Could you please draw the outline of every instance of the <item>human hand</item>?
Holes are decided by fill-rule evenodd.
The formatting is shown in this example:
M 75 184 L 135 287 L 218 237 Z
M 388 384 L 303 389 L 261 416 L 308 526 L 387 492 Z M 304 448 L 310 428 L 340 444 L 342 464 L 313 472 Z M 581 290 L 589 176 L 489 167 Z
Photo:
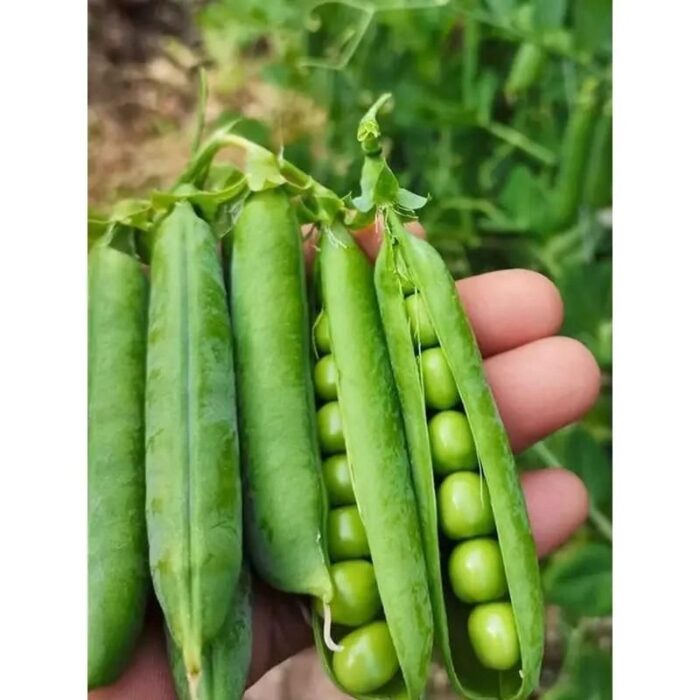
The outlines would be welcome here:
M 598 394 L 600 377 L 598 368 L 590 352 L 579 341 L 555 336 L 563 320 L 562 302 L 556 287 L 542 275 L 525 270 L 505 270 L 459 280 L 457 286 L 460 297 L 469 316 L 485 361 L 485 369 L 514 451 L 521 451 L 560 428 L 581 418 L 592 406 Z M 544 556 L 559 547 L 585 520 L 589 508 L 586 489 L 576 475 L 563 469 L 544 469 L 523 474 L 522 483 L 533 533 L 539 555 Z M 248 684 L 253 683 L 269 669 L 312 643 L 311 631 L 302 614 L 303 599 L 275 591 L 261 582 L 256 582 L 254 595 L 253 652 Z M 176 700 L 165 652 L 161 615 L 154 604 L 148 616 L 145 632 L 129 667 L 116 684 L 90 692 L 89 700 Z M 369 256 L 374 257 L 378 247 L 378 234 L 368 229 L 358 234 L 358 240 Z

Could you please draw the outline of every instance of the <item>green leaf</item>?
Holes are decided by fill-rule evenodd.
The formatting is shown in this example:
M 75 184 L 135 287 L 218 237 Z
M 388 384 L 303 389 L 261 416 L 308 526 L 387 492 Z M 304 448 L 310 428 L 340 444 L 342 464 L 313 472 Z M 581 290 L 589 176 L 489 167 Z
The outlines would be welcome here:
M 588 431 L 578 426 L 565 434 L 563 449 L 555 450 L 556 454 L 561 458 L 562 465 L 576 473 L 585 482 L 592 505 L 605 510 L 609 506 L 612 496 L 612 464 L 607 453 Z
M 104 235 L 109 227 L 110 223 L 106 220 L 97 218 L 88 218 L 88 251 L 92 246 L 92 245 Z
M 361 196 L 352 200 L 359 211 L 364 212 L 370 211 L 373 207 L 385 204 L 393 204 L 397 199 L 399 192 L 399 186 L 398 181 L 382 157 L 366 157 L 363 166 L 361 180 Z
M 401 187 L 398 192 L 397 202 L 400 207 L 407 210 L 414 211 L 423 207 L 427 204 L 428 198 L 409 191 Z
M 591 434 L 595 439 L 602 443 L 609 444 L 612 438 L 612 432 L 611 428 L 612 418 L 612 394 L 610 388 L 606 387 L 601 393 L 595 405 L 587 414 L 581 423 Z
M 151 210 L 150 201 L 137 199 L 126 199 L 117 203 L 112 210 L 110 217 L 110 221 L 117 222 L 143 230 L 146 230 L 149 226 Z
M 494 100 L 499 88 L 500 78 L 496 72 L 488 70 L 481 73 L 479 77 L 475 82 L 475 86 L 476 118 L 479 123 L 490 123 Z
M 262 148 L 250 148 L 247 152 L 247 163 L 246 172 L 248 184 L 251 191 L 256 192 L 285 184 L 286 180 L 280 171 L 280 167 L 276 158 L 272 153 Z
M 561 27 L 564 21 L 566 15 L 568 4 L 568 0 L 534 0 L 533 24 L 536 29 L 549 29 Z
M 516 0 L 486 0 L 487 5 L 496 18 L 502 21 L 506 20 L 516 10 L 517 6 Z
M 600 648 L 585 638 L 585 622 L 581 624 L 569 637 L 562 670 L 557 682 L 541 696 L 541 700 L 612 700 L 612 658 L 610 652 Z
M 586 265 L 577 260 L 575 265 L 563 270 L 556 280 L 560 288 L 566 311 L 563 333 L 575 337 L 585 343 L 594 354 L 603 368 L 610 368 L 612 359 L 612 343 L 611 330 L 612 308 L 612 277 L 610 260 L 595 262 Z
M 529 168 L 523 165 L 517 165 L 511 170 L 500 195 L 499 202 L 503 208 L 516 225 L 527 227 L 541 209 L 545 206 L 547 193 L 542 184 L 535 176 Z
M 575 0 L 574 9 L 574 39 L 576 47 L 581 51 L 591 54 L 610 54 L 612 47 L 612 0 Z
M 551 557 L 543 573 L 543 584 L 547 601 L 560 606 L 571 614 L 585 616 L 603 616 L 612 614 L 612 547 L 601 542 L 585 542 L 568 545 Z

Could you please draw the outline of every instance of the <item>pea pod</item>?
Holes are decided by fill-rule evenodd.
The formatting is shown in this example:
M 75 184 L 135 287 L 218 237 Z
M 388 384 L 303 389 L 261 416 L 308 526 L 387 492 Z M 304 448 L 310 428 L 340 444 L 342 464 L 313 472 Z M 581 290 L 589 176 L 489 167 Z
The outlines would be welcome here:
M 248 196 L 234 228 L 230 248 L 230 300 L 238 368 L 237 376 L 244 471 L 246 536 L 252 562 L 258 573 L 272 585 L 284 591 L 318 596 L 328 602 L 333 594 L 324 542 L 325 504 L 314 418 L 314 405 L 310 358 L 311 346 L 301 231 L 288 198 L 282 189 L 276 188 Z
M 241 511 L 231 329 L 216 242 L 209 226 L 197 216 L 189 203 L 178 203 L 156 229 L 152 255 L 146 391 L 146 505 L 150 564 L 154 587 L 169 629 L 182 653 L 193 696 L 201 673 L 203 647 L 216 636 L 224 623 L 241 566 Z
M 598 208 L 609 206 L 612 201 L 612 161 L 613 157 L 612 101 L 609 99 L 604 106 L 599 120 L 595 128 L 589 164 L 586 176 L 584 191 L 584 199 L 588 205 Z
M 314 616 L 315 637 L 327 671 L 338 686 L 358 697 L 385 698 L 420 698 L 425 688 L 432 647 L 433 631 L 425 564 L 399 405 L 373 286 L 371 265 L 342 224 L 337 223 L 323 232 L 320 245 L 319 264 L 322 289 L 324 327 L 337 370 L 337 396 L 355 501 L 365 532 L 385 620 L 377 620 L 354 630 L 336 627 L 333 631 L 343 649 L 332 653 L 324 642 L 320 617 Z
M 88 551 L 89 567 L 88 688 L 97 687 L 114 681 L 125 666 L 142 627 L 149 585 L 146 527 L 143 509 L 144 491 L 143 407 L 146 354 L 147 283 L 138 261 L 101 241 L 94 245 L 89 255 L 88 328 L 88 516 L 89 530 Z
M 514 57 L 512 65 L 505 84 L 504 91 L 507 98 L 512 101 L 516 99 L 522 94 L 528 91 L 539 78 L 546 62 L 547 54 L 539 45 L 529 42 L 523 42 L 519 47 Z
M 551 203 L 533 223 L 533 230 L 542 233 L 550 233 L 566 229 L 574 223 L 583 192 L 586 170 L 590 155 L 592 137 L 598 111 L 598 80 L 591 78 L 583 82 L 565 129 L 559 161 L 560 165 L 553 191 Z
M 507 435 L 486 380 L 477 344 L 456 292 L 454 282 L 438 253 L 426 242 L 408 234 L 393 211 L 388 213 L 386 236 L 375 267 L 375 283 L 404 420 L 423 535 L 437 638 L 452 685 L 466 698 L 526 698 L 537 685 L 543 649 L 543 606 L 536 553 L 521 489 Z M 434 474 L 445 474 L 434 466 L 435 444 L 431 444 L 424 388 L 425 377 L 419 372 L 421 345 L 415 358 L 416 323 L 410 324 L 403 293 L 410 289 L 420 295 L 438 347 L 442 350 L 459 395 L 459 405 L 452 410 L 465 410 L 475 453 L 464 447 L 461 471 L 450 471 L 440 486 L 440 495 L 458 506 L 453 513 L 438 508 Z M 446 566 L 441 562 L 439 542 L 451 547 L 442 528 L 447 527 L 453 539 L 496 533 L 510 602 L 475 605 L 458 599 L 482 600 L 503 595 L 499 574 L 492 566 L 485 580 L 452 590 Z M 450 576 L 459 576 L 460 567 L 471 566 L 470 561 L 499 561 L 491 546 L 471 553 L 462 549 L 451 564 Z M 505 630 L 499 639 L 488 638 L 492 630 Z M 448 445 L 445 449 L 451 454 L 455 451 Z
M 233 700 L 242 698 L 245 689 L 252 654 L 252 629 L 251 588 L 250 575 L 244 565 L 234 593 L 227 617 L 219 633 L 204 649 L 201 678 L 198 690 L 200 700 Z M 181 652 L 166 629 L 169 661 L 179 700 L 191 700 L 187 679 Z

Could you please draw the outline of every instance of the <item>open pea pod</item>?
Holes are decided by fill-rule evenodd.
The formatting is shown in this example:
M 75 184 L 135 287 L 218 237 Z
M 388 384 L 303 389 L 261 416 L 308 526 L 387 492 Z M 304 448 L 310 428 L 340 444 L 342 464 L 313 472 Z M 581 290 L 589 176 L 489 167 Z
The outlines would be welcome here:
M 455 289 L 454 281 L 439 254 L 428 243 L 408 233 L 392 210 L 387 213 L 386 234 L 375 268 L 375 285 L 402 409 L 419 511 L 438 643 L 453 687 L 467 698 L 515 700 L 528 697 L 538 683 L 543 648 L 543 605 L 537 559 L 520 484 L 506 433 L 484 373 L 480 351 Z M 485 493 L 490 496 L 489 524 L 480 533 L 492 532 L 489 547 L 495 561 L 502 559 L 503 588 L 485 596 L 466 602 L 464 592 L 458 597 L 452 578 L 452 560 L 447 563 L 449 543 L 440 528 L 452 525 L 440 511 L 441 504 L 436 495 L 436 478 L 440 480 L 440 468 L 435 464 L 439 437 L 434 437 L 429 423 L 437 414 L 426 407 L 427 374 L 422 358 L 421 341 L 407 311 L 407 293 L 421 296 L 432 337 L 428 343 L 443 357 L 456 389 L 453 397 L 432 396 L 439 407 L 454 405 L 454 414 L 461 410 L 473 438 L 474 462 L 463 466 L 481 486 L 476 505 L 488 509 Z M 503 643 L 489 638 L 488 624 L 504 625 L 510 621 L 513 638 Z M 478 616 L 495 611 L 508 615 L 494 618 L 472 636 L 472 625 L 479 628 Z M 490 607 L 481 603 L 490 596 L 497 601 Z M 471 534 L 467 546 L 480 541 Z
M 151 269 L 146 389 L 146 505 L 150 566 L 155 590 L 170 632 L 181 651 L 194 698 L 201 674 L 203 648 L 217 636 L 228 613 L 241 565 L 241 502 L 236 421 L 232 337 L 222 273 L 213 232 L 186 201 L 177 203 L 155 230 Z
M 92 246 L 88 259 L 89 286 L 88 291 L 88 571 L 89 597 L 88 640 L 88 688 L 112 683 L 127 664 L 142 628 L 149 588 L 146 524 L 143 510 L 144 490 L 144 398 L 148 285 L 140 263 L 132 256 L 111 246 L 113 242 L 102 238 Z
M 326 669 L 338 687 L 358 698 L 421 698 L 425 688 L 433 644 L 433 627 L 425 562 L 400 409 L 375 294 L 370 263 L 344 226 L 338 222 L 322 230 L 318 265 L 324 316 L 327 320 L 327 336 L 323 341 L 317 332 L 317 351 L 321 345 L 337 369 L 337 400 L 322 405 L 319 411 L 319 438 L 326 453 L 342 453 L 349 466 L 352 505 L 329 512 L 329 533 L 334 514 L 342 521 L 347 514 L 357 513 L 361 522 L 347 527 L 359 529 L 362 536 L 343 539 L 343 533 L 329 539 L 330 556 L 342 564 L 363 565 L 370 559 L 381 605 L 371 609 L 359 627 L 334 625 L 330 633 L 341 649 L 330 650 L 328 635 L 324 636 L 321 616 L 314 614 L 315 639 Z M 339 587 L 329 610 L 336 611 L 337 598 L 345 595 Z M 325 424 L 327 413 L 335 415 L 335 427 Z M 342 432 L 338 426 L 337 410 L 342 420 Z
M 245 564 L 234 592 L 229 611 L 223 626 L 217 635 L 204 649 L 201 678 L 198 689 L 199 700 L 239 700 L 243 696 L 249 671 L 252 651 L 252 638 L 251 579 Z M 168 653 L 173 678 L 179 700 L 191 700 L 187 678 L 181 651 L 166 629 Z
M 289 592 L 318 596 L 328 603 L 333 594 L 324 542 L 326 507 L 322 486 L 311 377 L 311 341 L 301 231 L 289 198 L 281 186 L 248 195 L 225 248 L 236 357 L 242 456 L 243 460 L 245 533 L 251 561 L 258 574 L 274 587 Z

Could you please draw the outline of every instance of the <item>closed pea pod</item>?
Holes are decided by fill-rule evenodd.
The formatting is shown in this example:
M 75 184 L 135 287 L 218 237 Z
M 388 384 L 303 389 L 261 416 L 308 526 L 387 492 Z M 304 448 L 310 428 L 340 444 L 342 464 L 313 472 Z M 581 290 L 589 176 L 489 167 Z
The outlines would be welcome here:
M 179 203 L 157 228 L 152 255 L 146 393 L 146 504 L 150 565 L 154 585 L 168 628 L 181 652 L 194 698 L 201 671 L 203 647 L 217 635 L 226 618 L 241 565 L 241 513 L 232 341 L 222 273 L 212 231 L 187 203 Z
M 328 602 L 333 594 L 324 542 L 325 504 L 316 431 L 311 362 L 311 344 L 301 232 L 289 199 L 281 188 L 250 194 L 231 233 L 230 298 L 238 372 L 237 379 L 245 492 L 244 512 L 249 553 L 256 571 L 272 585 L 284 591 L 318 596 Z
M 329 344 L 337 371 L 337 402 L 342 418 L 342 430 L 356 506 L 343 506 L 332 510 L 329 523 L 347 508 L 352 508 L 363 524 L 384 617 L 355 628 L 334 627 L 340 649 L 332 651 L 325 644 L 319 616 L 313 616 L 316 641 L 329 674 L 341 688 L 357 697 L 380 698 L 421 698 L 425 686 L 432 647 L 433 633 L 425 566 L 400 412 L 373 286 L 371 266 L 363 253 L 341 224 L 337 223 L 322 232 L 319 259 L 323 304 L 322 318 L 327 318 Z M 348 593 L 343 594 L 352 600 L 357 596 L 369 608 L 368 593 Z M 338 558 L 345 558 L 347 553 L 341 551 Z M 354 562 L 359 553 L 351 553 Z
M 599 208 L 609 206 L 612 202 L 613 135 L 612 100 L 608 99 L 604 105 L 594 133 L 584 190 L 584 200 L 588 205 Z
M 202 665 L 202 672 L 198 690 L 199 700 L 236 700 L 242 698 L 246 685 L 252 653 L 252 634 L 251 581 L 247 568 L 243 565 L 238 583 L 234 590 L 228 614 L 220 631 L 204 649 Z M 167 635 L 168 654 L 174 682 L 179 700 L 191 700 L 186 674 L 181 653 L 171 636 Z
M 550 233 L 564 230 L 574 223 L 584 190 L 587 166 L 591 155 L 591 148 L 598 110 L 598 80 L 589 77 L 582 84 L 565 128 L 559 160 L 560 166 L 553 189 L 551 204 L 533 221 L 533 229 L 540 233 Z
M 537 685 L 543 646 L 543 607 L 535 547 L 509 441 L 484 374 L 480 353 L 456 292 L 454 282 L 438 253 L 427 243 L 408 234 L 396 215 L 389 211 L 386 234 L 375 268 L 375 283 L 402 409 L 421 521 L 438 642 L 452 684 L 465 698 L 526 698 Z M 475 462 L 444 470 L 436 462 L 427 411 L 423 381 L 415 355 L 410 319 L 397 271 L 405 267 L 414 282 L 455 381 L 473 444 Z M 441 566 L 439 543 L 458 539 L 484 537 L 489 544 L 477 545 L 478 540 L 466 539 L 452 551 L 450 566 Z M 435 475 L 440 481 L 436 494 Z
M 531 42 L 523 42 L 518 48 L 513 60 L 504 88 L 505 95 L 510 101 L 514 101 L 522 94 L 528 91 L 539 78 L 545 65 L 547 56 L 545 51 L 539 46 Z
M 144 421 L 143 410 L 146 358 L 146 334 L 148 297 L 147 282 L 139 262 L 125 253 L 110 247 L 106 241 L 99 241 L 91 249 L 88 264 L 88 577 L 89 612 L 88 623 L 88 688 L 109 684 L 116 679 L 126 665 L 142 627 L 148 590 L 148 556 L 144 510 Z

